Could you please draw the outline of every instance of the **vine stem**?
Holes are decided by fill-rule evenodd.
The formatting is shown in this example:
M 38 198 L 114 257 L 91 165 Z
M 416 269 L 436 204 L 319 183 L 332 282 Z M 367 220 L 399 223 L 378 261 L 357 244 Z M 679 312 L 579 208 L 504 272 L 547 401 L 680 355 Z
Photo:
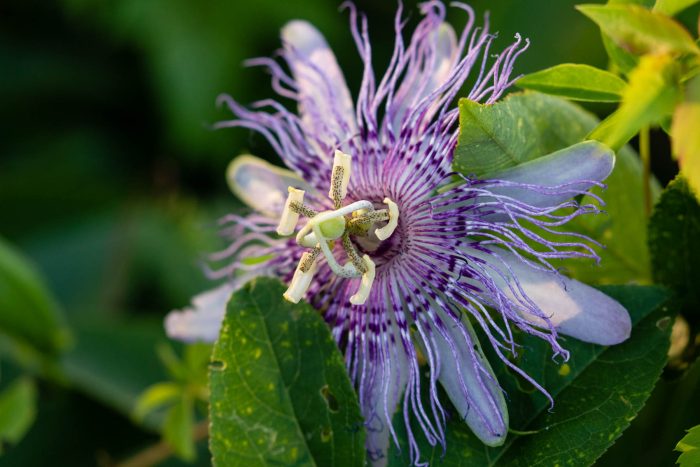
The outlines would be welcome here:
M 651 186 L 650 155 L 650 133 L 649 126 L 645 126 L 640 131 L 639 139 L 640 155 L 643 167 L 643 180 L 642 178 L 643 188 L 644 206 L 646 217 L 650 216 L 652 207 Z
M 157 464 L 169 458 L 174 454 L 174 450 L 166 441 L 161 441 L 146 448 L 120 463 L 115 467 L 149 467 Z M 196 443 L 208 437 L 209 419 L 200 422 L 194 426 L 192 434 L 193 439 Z

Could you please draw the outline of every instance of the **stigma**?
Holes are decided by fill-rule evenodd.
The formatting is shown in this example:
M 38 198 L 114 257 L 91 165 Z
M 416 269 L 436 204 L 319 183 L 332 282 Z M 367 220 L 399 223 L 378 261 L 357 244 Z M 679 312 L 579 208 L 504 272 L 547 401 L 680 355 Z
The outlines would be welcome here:
M 385 209 L 376 209 L 372 202 L 365 200 L 357 201 L 344 205 L 351 173 L 352 157 L 336 149 L 334 157 L 328 196 L 332 200 L 334 209 L 318 213 L 303 203 L 305 191 L 289 186 L 288 195 L 277 229 L 278 234 L 284 236 L 292 235 L 301 217 L 307 218 L 307 223 L 296 233 L 296 244 L 309 249 L 302 256 L 287 290 L 282 296 L 287 300 L 296 304 L 304 297 L 318 268 L 318 260 L 323 256 L 333 273 L 342 278 L 360 278 L 360 285 L 356 293 L 349 300 L 352 305 L 364 305 L 369 296 L 375 278 L 375 264 L 367 254 L 361 255 L 350 237 L 367 237 L 372 234 L 381 241 L 388 239 L 398 226 L 399 208 L 390 198 L 384 198 Z M 333 254 L 333 247 L 338 240 L 347 257 L 345 264 L 340 264 Z M 377 223 L 386 223 L 378 228 Z

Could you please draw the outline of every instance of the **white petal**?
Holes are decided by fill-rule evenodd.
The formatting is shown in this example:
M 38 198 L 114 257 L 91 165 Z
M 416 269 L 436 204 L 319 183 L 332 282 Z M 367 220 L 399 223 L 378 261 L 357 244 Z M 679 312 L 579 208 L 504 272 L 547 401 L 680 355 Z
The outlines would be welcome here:
M 195 296 L 192 300 L 192 306 L 181 310 L 172 311 L 165 317 L 165 327 L 167 335 L 171 338 L 187 342 L 194 342 L 198 341 L 213 342 L 218 338 L 219 332 L 225 313 L 227 303 L 231 295 L 238 287 L 230 282 Z
M 443 85 L 449 77 L 458 58 L 457 53 L 457 40 L 455 32 L 451 25 L 443 22 L 428 39 L 436 43 L 429 48 L 435 51 L 434 58 L 431 65 L 403 80 L 402 84 L 397 93 L 398 98 L 395 102 L 395 106 L 392 110 L 393 116 L 393 127 L 396 132 L 400 128 L 407 109 L 415 105 Z M 429 120 L 436 109 L 432 108 L 425 117 L 425 120 Z
M 281 35 L 286 51 L 285 56 L 291 69 L 300 94 L 300 114 L 305 126 L 314 134 L 319 134 L 319 128 L 328 129 L 329 137 L 325 142 L 331 146 L 338 142 L 344 141 L 356 133 L 356 128 L 353 104 L 342 72 L 332 51 L 323 36 L 316 28 L 306 21 L 295 20 L 286 24 L 282 30 Z
M 314 194 L 316 191 L 292 172 L 273 165 L 259 158 L 249 155 L 243 155 L 236 158 L 229 164 L 226 175 L 229 186 L 233 193 L 253 209 L 272 218 L 280 217 L 287 198 L 289 185 Z
M 559 332 L 588 342 L 604 345 L 611 345 L 619 343 L 627 339 L 631 331 L 631 319 L 626 309 L 619 303 L 598 290 L 575 280 L 556 274 L 535 269 L 523 262 L 510 252 L 498 250 L 497 255 L 509 266 L 528 298 L 532 300 L 550 320 Z M 517 296 L 503 280 L 495 278 L 498 285 L 510 297 L 517 299 Z M 495 267 L 507 274 L 506 268 L 495 258 L 482 254 L 482 258 L 490 262 Z M 541 326 L 545 324 L 542 319 L 530 314 L 523 314 L 523 317 L 532 323 Z M 511 279 L 510 284 L 516 283 Z
M 378 467 L 387 466 L 389 447 L 391 440 L 391 432 L 390 428 L 391 420 L 400 401 L 408 381 L 408 360 L 400 341 L 392 352 L 390 361 L 385 362 L 384 369 L 377 365 L 369 404 L 362 404 L 362 413 L 365 418 L 366 430 L 366 444 L 372 467 Z
M 489 178 L 547 187 L 555 187 L 559 185 L 572 184 L 569 188 L 582 192 L 591 188 L 594 182 L 601 182 L 607 178 L 613 170 L 615 159 L 613 151 L 603 144 L 593 141 L 586 141 L 495 174 Z M 556 206 L 576 195 L 563 193 L 559 195 L 541 193 L 530 189 L 510 187 L 498 187 L 490 190 L 496 194 L 509 196 L 517 200 L 536 207 L 549 207 Z
M 436 347 L 440 360 L 440 369 L 439 380 L 460 416 L 483 443 L 489 446 L 498 446 L 504 442 L 508 431 L 508 413 L 505 398 L 488 361 L 484 356 L 475 334 L 468 320 L 462 320 L 460 324 L 442 314 L 441 318 L 454 348 L 447 341 L 439 332 L 435 332 Z

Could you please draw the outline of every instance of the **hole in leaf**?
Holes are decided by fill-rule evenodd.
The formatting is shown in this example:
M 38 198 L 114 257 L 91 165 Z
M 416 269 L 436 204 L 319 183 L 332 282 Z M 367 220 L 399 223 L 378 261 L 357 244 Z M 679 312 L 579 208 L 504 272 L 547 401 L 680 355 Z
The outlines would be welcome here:
M 320 392 L 325 401 L 328 407 L 331 412 L 339 412 L 339 405 L 338 401 L 331 391 L 327 385 L 325 385 L 321 388 Z
M 218 360 L 214 360 L 209 363 L 209 368 L 213 371 L 224 371 L 226 368 L 226 362 Z
M 330 427 L 323 427 L 320 434 L 322 443 L 323 442 L 328 442 L 331 440 L 333 433 Z

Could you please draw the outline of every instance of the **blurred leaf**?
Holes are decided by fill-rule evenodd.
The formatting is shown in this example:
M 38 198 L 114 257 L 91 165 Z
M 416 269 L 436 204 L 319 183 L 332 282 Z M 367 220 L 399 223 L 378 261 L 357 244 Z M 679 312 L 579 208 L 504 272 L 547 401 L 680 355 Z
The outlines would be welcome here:
M 682 467 L 692 467 L 700 465 L 700 424 L 688 430 L 686 436 L 678 442 L 675 450 L 682 453 L 679 457 L 677 463 Z
M 182 397 L 174 406 L 170 408 L 167 414 L 163 429 L 163 436 L 166 442 L 171 445 L 177 455 L 183 459 L 188 461 L 192 461 L 196 458 L 195 449 L 195 443 L 193 438 L 194 418 L 194 408 L 192 399 L 188 397 Z
M 700 280 L 700 206 L 683 177 L 678 177 L 668 185 L 654 209 L 649 225 L 649 248 L 651 253 L 654 279 L 659 283 L 667 286 L 675 292 L 681 307 L 681 312 L 696 314 L 700 309 L 700 291 L 698 287 Z
M 591 133 L 589 137 L 602 142 L 616 150 L 620 148 L 625 144 L 645 126 L 658 123 L 673 112 L 674 107 L 679 98 L 679 93 L 677 84 L 679 78 L 678 65 L 670 55 L 646 55 L 641 58 L 638 66 L 630 73 L 628 86 L 624 90 L 622 103 L 619 109 L 610 116 Z
M 596 118 L 576 105 L 559 98 L 532 92 L 511 95 L 499 103 L 485 106 L 464 100 L 460 102 L 460 136 L 455 155 L 455 169 L 467 174 L 485 175 L 544 155 L 580 142 L 598 122 Z M 600 266 L 575 260 L 561 262 L 568 274 L 589 283 L 622 283 L 632 281 L 648 281 L 650 277 L 646 232 L 647 219 L 642 198 L 642 169 L 638 157 L 627 147 L 618 152 L 614 171 L 606 181 L 607 190 L 593 190 L 605 200 L 608 214 L 581 216 L 567 225 L 567 230 L 582 233 L 604 244 L 606 248 L 600 251 L 601 261 Z
M 673 16 L 685 9 L 699 2 L 700 0 L 657 0 L 652 10 L 660 13 L 665 14 L 669 16 Z
M 285 287 L 276 280 L 259 277 L 232 295 L 219 339 L 215 345 L 210 371 L 211 401 L 210 405 L 211 427 L 210 443 L 214 465 L 222 466 L 281 465 L 323 465 L 364 466 L 365 456 L 363 423 L 356 396 L 347 374 L 343 360 L 326 324 L 318 312 L 305 303 L 292 304 L 282 299 Z
M 166 405 L 169 405 L 180 397 L 184 391 L 181 385 L 171 382 L 160 382 L 148 387 L 138 399 L 134 411 L 134 416 L 137 420 L 141 420 L 149 413 Z
M 524 76 L 515 82 L 518 87 L 539 91 L 544 93 L 581 101 L 616 102 L 620 100 L 625 85 L 624 81 L 614 74 L 588 65 L 576 64 L 562 64 Z
M 579 5 L 575 7 L 595 22 L 615 43 L 626 51 L 639 55 L 651 53 L 688 53 L 699 54 L 700 50 L 690 35 L 679 23 L 664 15 L 652 12 L 640 6 L 625 4 L 617 4 L 615 5 Z
M 32 347 L 44 352 L 53 353 L 60 351 L 67 345 L 70 335 L 57 304 L 38 274 L 26 259 L 6 242 L 0 238 L 0 331 L 20 340 Z
M 484 177 L 545 155 L 580 141 L 586 130 L 580 119 L 571 119 L 572 105 L 564 100 L 534 92 L 512 94 L 497 103 L 487 105 L 464 99 L 459 101 L 460 115 L 460 132 L 458 144 L 454 156 L 453 169 L 469 176 L 473 175 Z
M 696 197 L 700 200 L 700 76 L 696 76 L 686 84 L 686 93 L 685 100 L 677 106 L 674 112 L 671 133 L 673 152 L 674 156 L 678 159 L 682 174 L 685 176 Z
M 147 321 L 131 320 L 127 322 L 118 322 L 106 320 L 78 323 L 74 326 L 76 333 L 76 346 L 63 357 L 64 372 L 71 383 L 85 393 L 97 399 L 128 416 L 132 414 L 140 396 L 146 388 L 167 378 L 162 365 L 154 351 L 158 342 L 165 339 L 161 321 Z M 150 428 L 158 428 L 159 422 L 147 418 L 144 423 Z
M 17 380 L 4 390 L 0 395 L 0 455 L 2 454 L 6 444 L 15 444 L 22 439 L 34 422 L 36 416 L 37 394 L 37 390 L 33 380 L 25 377 Z
M 441 447 L 430 447 L 422 436 L 418 436 L 421 451 L 431 464 L 453 467 L 564 465 L 570 463 L 577 465 L 591 465 L 620 435 L 644 404 L 660 375 L 666 360 L 671 324 L 662 306 L 667 296 L 662 289 L 651 287 L 617 286 L 602 288 L 605 292 L 622 303 L 629 311 L 634 325 L 631 337 L 624 343 L 609 348 L 570 339 L 564 345 L 571 353 L 570 360 L 558 367 L 551 361 L 551 350 L 547 343 L 535 337 L 520 335 L 523 350 L 518 365 L 545 387 L 554 398 L 554 408 L 550 412 L 548 402 L 537 390 L 523 388 L 523 381 L 500 365 L 494 365 L 500 383 L 509 397 L 510 427 L 530 434 L 511 433 L 503 446 L 495 448 L 485 447 L 456 416 L 447 425 L 447 451 L 443 458 Z M 402 453 L 390 454 L 390 465 L 405 465 L 407 446 L 403 446 Z

